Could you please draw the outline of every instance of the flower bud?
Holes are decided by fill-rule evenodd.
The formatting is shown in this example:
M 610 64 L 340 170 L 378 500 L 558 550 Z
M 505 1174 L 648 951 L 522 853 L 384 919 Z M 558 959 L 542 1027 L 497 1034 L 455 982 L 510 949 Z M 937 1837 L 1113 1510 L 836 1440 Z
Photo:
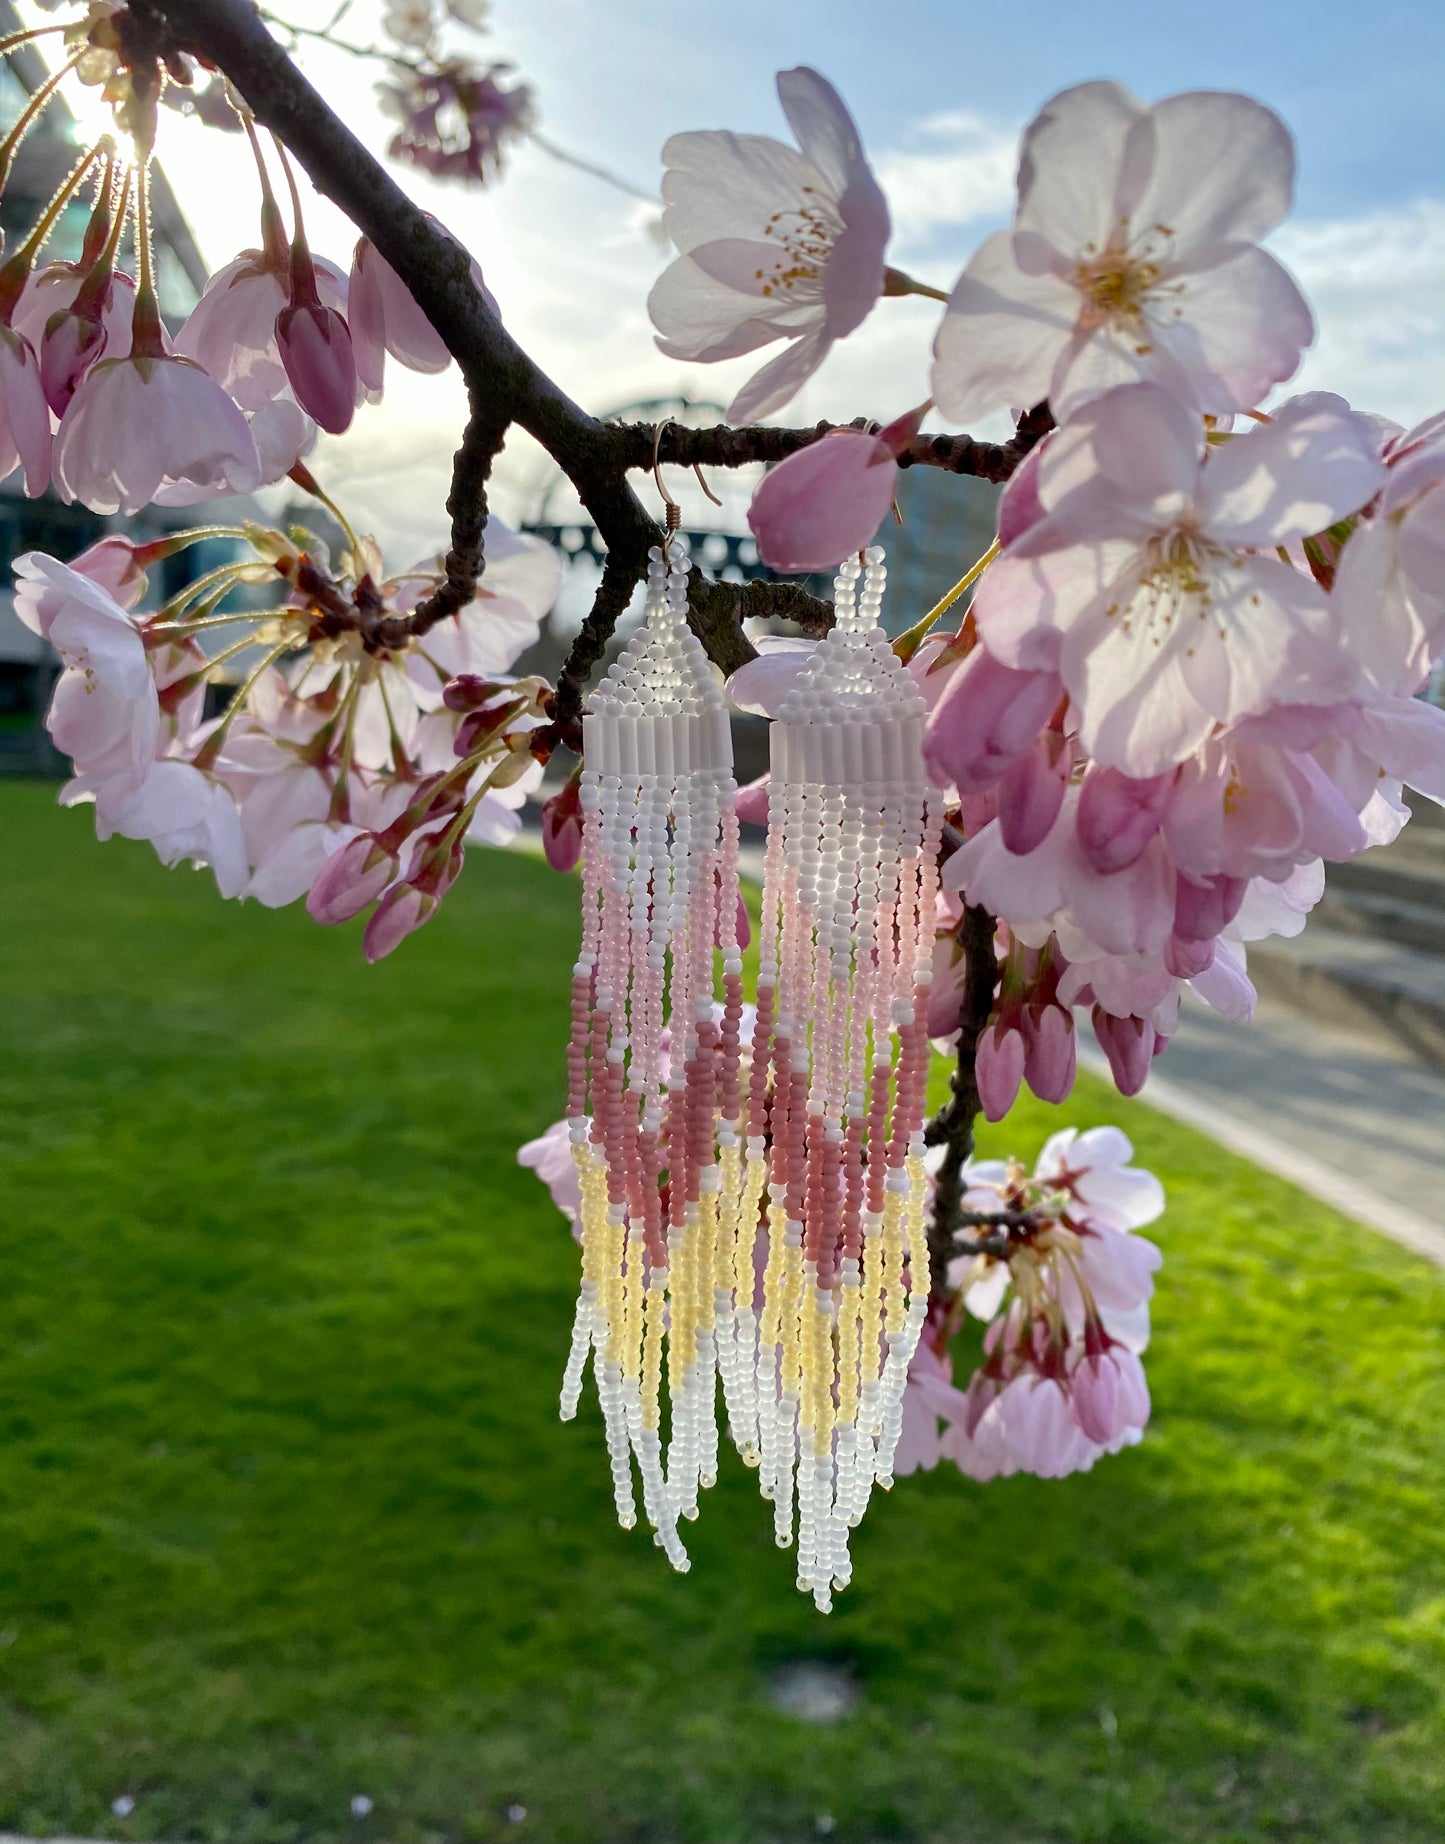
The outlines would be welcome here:
M 314 920 L 327 925 L 343 922 L 357 915 L 379 897 L 399 872 L 399 856 L 385 848 L 373 833 L 361 833 L 332 855 L 321 868 L 307 897 L 307 909 Z
M 562 788 L 543 803 L 541 811 L 541 826 L 544 854 L 554 870 L 565 874 L 574 869 L 581 856 L 583 833 L 583 817 L 580 802 L 579 768 Z
M 1118 1017 L 1097 1006 L 1091 1015 L 1095 1036 L 1109 1063 L 1115 1085 L 1122 1095 L 1131 1096 L 1140 1092 L 1147 1078 L 1157 1042 L 1155 1030 L 1149 1022 L 1136 1016 Z
M 1017 1030 L 999 1021 L 981 1036 L 976 1053 L 975 1074 L 982 1108 L 986 1118 L 992 1122 L 1002 1120 L 1014 1103 L 1024 1074 L 1025 1048 L 1023 1037 Z
M 1131 778 L 1112 768 L 1093 763 L 1085 776 L 1080 791 L 1077 819 L 1079 845 L 1094 868 L 1104 875 L 1135 865 L 1159 830 L 1175 788 L 1176 770 L 1144 780 Z
M 299 404 L 321 428 L 334 435 L 345 432 L 354 415 L 357 386 L 356 370 L 349 331 L 342 315 L 316 301 L 292 302 L 277 315 L 276 336 L 280 357 Z
M 998 817 L 1002 841 L 1007 851 L 1020 856 L 1034 852 L 1049 835 L 1060 811 L 1072 761 L 1072 751 L 1062 737 L 1053 731 L 1039 734 L 1032 749 L 1005 771 L 998 785 Z
M 1055 672 L 1020 671 L 1003 665 L 980 646 L 958 667 L 931 717 L 925 734 L 924 753 L 929 770 L 937 784 L 957 786 L 961 793 L 979 792 L 1032 749 L 1039 732 L 1048 724 L 1062 697 L 1062 685 Z
M 1058 1005 L 1028 1006 L 1021 1017 L 1025 1048 L 1024 1077 L 1033 1093 L 1041 1100 L 1053 1104 L 1062 1103 L 1072 1091 L 1076 1072 L 1076 1047 L 1072 1012 Z

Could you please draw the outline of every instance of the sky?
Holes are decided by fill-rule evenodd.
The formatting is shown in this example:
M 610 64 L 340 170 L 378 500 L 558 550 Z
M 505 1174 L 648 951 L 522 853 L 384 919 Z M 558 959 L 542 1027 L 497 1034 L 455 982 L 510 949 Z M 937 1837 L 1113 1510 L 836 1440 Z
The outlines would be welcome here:
M 1116 77 L 1148 101 L 1189 88 L 1245 89 L 1277 109 L 1294 130 L 1300 151 L 1296 211 L 1269 243 L 1300 279 L 1315 308 L 1320 334 L 1294 386 L 1339 390 L 1358 405 L 1410 422 L 1445 404 L 1445 9 L 1435 0 L 1378 0 L 1366 11 L 1338 0 L 1172 0 L 1036 0 L 1013 6 L 944 0 L 495 0 L 487 36 L 453 35 L 480 57 L 509 60 L 534 86 L 546 135 L 648 190 L 660 183 L 660 146 L 671 132 L 716 126 L 788 137 L 772 82 L 776 70 L 808 62 L 833 79 L 852 109 L 894 215 L 890 261 L 946 289 L 980 240 L 1009 216 L 1018 131 L 1052 93 L 1089 77 Z M 652 209 L 529 146 L 517 152 L 502 183 L 484 192 L 437 184 L 410 168 L 394 169 L 409 191 L 471 247 L 514 335 L 570 395 L 597 414 L 679 390 L 725 402 L 759 360 L 684 366 L 656 352 L 644 302 L 667 257 Z M 315 471 L 395 557 L 410 561 L 443 541 L 446 481 L 465 406 L 455 373 L 432 380 L 390 368 L 387 398 L 318 450 Z M 917 299 L 883 302 L 780 418 L 891 416 L 926 396 L 928 349 L 941 307 Z M 255 176 L 241 142 L 168 118 L 159 150 L 205 257 L 216 267 L 256 239 Z M 389 127 L 371 103 L 372 67 L 310 45 L 302 65 L 366 142 L 380 150 Z M 545 455 L 517 435 L 497 465 L 495 508 L 515 521 L 532 510 L 550 475 Z M 306 219 L 314 248 L 346 263 L 355 234 L 325 201 L 311 200 Z M 336 0 L 274 0 L 274 10 L 300 25 L 322 24 Z M 354 0 L 345 34 L 373 42 L 381 0 Z

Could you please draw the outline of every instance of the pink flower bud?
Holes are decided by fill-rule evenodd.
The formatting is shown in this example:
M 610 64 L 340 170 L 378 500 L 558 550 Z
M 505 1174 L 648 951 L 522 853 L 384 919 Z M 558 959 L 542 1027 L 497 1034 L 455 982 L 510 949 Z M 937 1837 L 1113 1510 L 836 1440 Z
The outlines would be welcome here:
M 1022 856 L 1035 851 L 1050 833 L 1059 814 L 1072 762 L 1072 751 L 1060 734 L 1045 731 L 1038 736 L 1031 750 L 1005 771 L 998 784 L 998 818 L 1003 845 L 1011 853 Z
M 1073 1417 L 1087 1437 L 1100 1447 L 1113 1444 L 1130 1428 L 1142 1428 L 1148 1421 L 1151 1406 L 1143 1369 L 1137 1356 L 1122 1345 L 1111 1344 L 1107 1350 L 1084 1356 L 1071 1377 Z
M 740 949 L 746 949 L 751 943 L 751 925 L 750 918 L 744 898 L 739 894 L 737 901 L 736 926 L 737 941 Z
M 1182 941 L 1210 941 L 1224 930 L 1238 912 L 1247 890 L 1247 880 L 1223 875 L 1212 877 L 1199 882 L 1181 875 L 1177 882 L 1174 932 Z
M 933 713 L 925 735 L 924 754 L 929 771 L 938 785 L 954 784 L 962 793 L 979 792 L 1032 749 L 1039 732 L 1048 724 L 1062 697 L 1062 684 L 1055 673 L 1019 671 L 1002 665 L 982 647 L 976 648 L 958 668 Z
M 386 849 L 373 833 L 361 833 L 332 855 L 321 868 L 307 897 L 307 909 L 314 920 L 326 925 L 339 923 L 354 917 L 375 900 L 397 876 L 400 868 L 398 855 Z
M 764 827 L 768 825 L 769 797 L 769 778 L 766 774 L 759 779 L 740 788 L 735 797 L 735 813 L 740 823 Z
M 1115 769 L 1095 764 L 1090 767 L 1081 785 L 1077 815 L 1078 838 L 1083 853 L 1102 875 L 1120 871 L 1136 863 L 1159 830 L 1176 786 L 1177 770 L 1143 780 L 1132 779 Z
M 439 906 L 438 899 L 407 882 L 396 885 L 386 893 L 368 921 L 363 936 L 363 952 L 368 963 L 373 964 L 393 952 L 405 938 L 429 921 Z
M 1174 933 L 1166 944 L 1163 957 L 1166 971 L 1176 979 L 1194 979 L 1209 969 L 1213 964 L 1215 957 L 1215 943 L 1213 939 L 1200 942 L 1184 940 Z
M 982 1108 L 986 1118 L 992 1122 L 1002 1120 L 1014 1103 L 1024 1074 L 1025 1044 L 1020 1032 L 1000 1022 L 985 1031 L 979 1041 L 976 1057 L 975 1074 Z
M 497 696 L 500 689 L 497 685 L 478 674 L 462 673 L 449 680 L 443 690 L 443 703 L 447 709 L 457 713 L 466 713 L 480 709 Z
M 1136 1016 L 1118 1017 L 1096 1006 L 1091 1017 L 1096 1038 L 1108 1060 L 1115 1085 L 1122 1095 L 1131 1096 L 1140 1092 L 1147 1078 L 1157 1042 L 1153 1025 Z
M 50 317 L 44 332 L 39 355 L 41 381 L 49 407 L 58 418 L 64 414 L 78 385 L 106 349 L 107 335 L 102 320 L 86 318 L 69 311 L 60 311 Z
M 317 301 L 294 301 L 280 311 L 276 321 L 277 345 L 285 371 L 300 405 L 321 428 L 332 434 L 344 433 L 353 419 L 357 390 L 357 376 L 349 331 L 341 314 Z
M 1062 1103 L 1072 1091 L 1076 1072 L 1076 1047 L 1072 1012 L 1058 1005 L 1026 1007 L 1022 1020 L 1025 1049 L 1024 1075 L 1029 1087 L 1039 1099 L 1052 1104 Z
M 580 802 L 579 769 L 558 792 L 542 804 L 541 825 L 544 853 L 553 870 L 563 873 L 570 872 L 580 860 L 583 835 L 583 816 Z
M 896 457 L 917 432 L 922 412 L 910 412 L 876 436 L 860 430 L 837 430 L 786 459 L 767 473 L 755 491 L 747 519 L 757 540 L 760 557 L 770 568 L 789 573 L 831 569 L 845 557 L 869 545 L 893 502 L 898 472 Z

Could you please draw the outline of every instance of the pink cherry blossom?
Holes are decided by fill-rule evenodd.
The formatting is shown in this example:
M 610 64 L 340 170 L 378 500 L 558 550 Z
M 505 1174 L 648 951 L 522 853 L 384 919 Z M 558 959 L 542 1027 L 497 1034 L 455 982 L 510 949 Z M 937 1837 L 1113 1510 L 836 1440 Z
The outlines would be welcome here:
M 570 1223 L 574 1237 L 580 1240 L 581 1200 L 580 1180 L 572 1151 L 568 1120 L 559 1120 L 548 1127 L 543 1134 L 521 1146 L 517 1153 L 517 1163 L 533 1171 L 547 1187 L 554 1203 Z
M 260 250 L 246 250 L 210 277 L 201 298 L 176 337 L 176 350 L 203 368 L 246 412 L 257 411 L 290 388 L 276 337 L 277 319 L 289 302 L 289 271 L 285 258 L 270 259 Z M 347 305 L 347 277 L 326 259 L 312 257 L 319 300 L 325 308 L 344 313 Z
M 400 870 L 399 852 L 370 833 L 362 833 L 349 840 L 325 860 L 307 897 L 307 910 L 318 923 L 335 924 L 349 920 L 374 903 L 398 877 Z
M 1070 1377 L 1073 1414 L 1084 1434 L 1099 1447 L 1107 1447 L 1132 1427 L 1142 1428 L 1149 1419 L 1151 1404 L 1143 1367 L 1137 1355 L 1124 1346 L 1111 1344 L 1108 1348 L 1082 1358 Z
M 1004 771 L 1027 756 L 1064 696 L 1062 683 L 1053 670 L 1027 671 L 1005 666 L 984 647 L 976 647 L 954 671 L 934 709 L 925 737 L 925 760 L 935 780 L 964 792 L 977 791 L 997 779 Z
M 1429 436 L 1414 432 L 1401 438 L 1391 462 L 1379 504 L 1346 542 L 1334 583 L 1334 602 L 1340 611 L 1346 643 L 1371 682 L 1385 694 L 1413 693 L 1445 652 L 1445 428 L 1435 429 L 1433 418 Z
M 18 467 L 23 468 L 26 493 L 35 498 L 49 486 L 52 454 L 50 420 L 39 363 L 29 341 L 8 327 L 0 326 L 0 479 L 7 477 Z
M 250 877 L 240 817 L 234 799 L 221 781 L 184 761 L 162 760 L 154 763 L 142 785 L 122 803 L 97 806 L 97 833 L 102 840 L 118 832 L 122 837 L 150 841 L 163 864 L 172 865 L 188 860 L 212 868 L 222 897 L 240 897 Z
M 898 476 L 897 458 L 919 430 L 921 410 L 902 416 L 876 436 L 861 430 L 837 430 L 793 454 L 764 475 L 748 508 L 748 523 L 758 541 L 759 554 L 768 567 L 787 573 L 832 569 L 845 557 L 870 545 L 894 500 Z
M 990 654 L 1015 671 L 1057 670 L 1077 712 L 1081 742 L 1091 757 L 1141 780 L 1163 772 L 1193 753 L 1213 729 L 1278 703 L 1329 705 L 1349 696 L 1356 676 L 1340 649 L 1323 589 L 1274 554 L 1276 549 L 1355 511 L 1375 494 L 1384 477 L 1369 427 L 1337 399 L 1306 396 L 1284 406 L 1270 425 L 1206 449 L 1196 415 L 1151 384 L 1111 391 L 1056 434 L 1038 468 L 1038 490 L 1045 512 L 984 575 L 975 598 L 973 614 Z
M 975 1061 L 975 1071 L 981 1106 L 986 1120 L 1001 1121 L 1012 1108 L 1023 1078 L 1026 1052 L 1023 1037 L 1019 1031 L 1000 1023 L 986 1030 L 979 1039 Z
M 409 370 L 430 374 L 444 371 L 452 360 L 448 348 L 395 270 L 363 235 L 355 245 L 345 312 L 352 339 L 358 376 L 369 391 L 379 392 L 383 386 L 385 358 L 389 354 Z M 479 265 L 471 261 L 471 279 L 491 313 L 500 320 L 500 309 L 484 282 Z
M 101 360 L 81 382 L 61 422 L 54 453 L 55 484 L 67 503 L 77 499 L 97 512 L 134 514 L 153 499 L 159 487 L 175 482 L 193 482 L 217 495 L 251 493 L 260 481 L 260 463 L 255 442 L 237 404 L 200 367 L 181 357 L 160 356 Z
M 925 1328 L 910 1363 L 903 1401 L 902 1428 L 894 1455 L 893 1476 L 902 1478 L 920 1470 L 932 1470 L 945 1452 L 941 1435 L 948 1426 L 962 1420 L 968 1406 L 964 1394 L 952 1385 L 952 1363 L 946 1347 L 937 1349 L 929 1328 Z
M 1189 92 L 1147 107 L 1116 82 L 1087 82 L 1048 102 L 1023 135 L 1014 225 L 984 240 L 954 289 L 935 344 L 932 392 L 944 414 L 965 423 L 997 408 L 1049 399 L 1058 420 L 1117 385 L 1149 381 L 1197 410 L 1218 413 L 1251 407 L 1294 371 L 1314 332 L 1311 313 L 1291 277 L 1257 242 L 1287 215 L 1294 185 L 1294 147 L 1287 129 L 1273 113 L 1245 95 Z
M 757 421 L 783 407 L 821 363 L 834 342 L 857 329 L 882 293 L 889 220 L 886 202 L 865 160 L 855 124 L 832 85 L 806 66 L 778 73 L 778 95 L 802 152 L 768 137 L 709 131 L 673 135 L 663 147 L 665 227 L 681 255 L 658 280 L 647 302 L 663 353 L 677 359 L 713 361 L 737 357 L 780 338 L 790 342 L 783 353 L 763 367 L 735 396 L 727 415 L 731 422 Z
M 15 560 L 15 611 L 20 620 L 56 648 L 64 666 L 46 723 L 56 747 L 73 760 L 76 773 L 70 798 L 126 797 L 142 784 L 156 756 L 161 727 L 157 690 L 142 637 L 127 611 L 96 581 L 44 554 L 31 552 Z

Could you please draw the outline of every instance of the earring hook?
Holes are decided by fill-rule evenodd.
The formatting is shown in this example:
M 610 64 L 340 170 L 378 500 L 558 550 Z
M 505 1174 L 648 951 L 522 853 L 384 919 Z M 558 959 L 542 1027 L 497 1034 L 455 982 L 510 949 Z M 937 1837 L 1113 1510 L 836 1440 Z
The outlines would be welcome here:
M 655 426 L 651 469 L 656 487 L 664 506 L 664 522 L 665 528 L 664 557 L 668 555 L 671 539 L 681 526 L 681 509 L 664 484 L 660 469 L 660 446 L 664 431 L 673 425 L 672 419 L 664 419 Z M 712 490 L 702 472 L 700 464 L 693 462 L 692 467 L 700 488 L 711 503 L 721 507 L 722 501 Z

